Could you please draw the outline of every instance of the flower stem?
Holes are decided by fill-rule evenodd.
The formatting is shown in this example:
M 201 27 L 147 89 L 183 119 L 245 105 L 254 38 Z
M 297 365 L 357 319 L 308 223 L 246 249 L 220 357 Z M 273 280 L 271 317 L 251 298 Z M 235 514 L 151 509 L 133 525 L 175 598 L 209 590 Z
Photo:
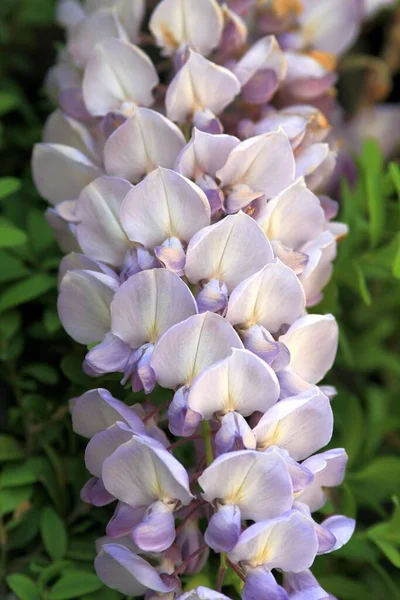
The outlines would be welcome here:
M 217 591 L 220 592 L 222 591 L 223 582 L 226 570 L 227 570 L 226 554 L 223 552 L 221 552 L 220 557 L 220 567 L 218 577 L 217 587 Z
M 206 462 L 207 466 L 211 465 L 214 459 L 211 438 L 211 430 L 209 421 L 205 420 L 202 423 L 202 432 L 205 448 Z

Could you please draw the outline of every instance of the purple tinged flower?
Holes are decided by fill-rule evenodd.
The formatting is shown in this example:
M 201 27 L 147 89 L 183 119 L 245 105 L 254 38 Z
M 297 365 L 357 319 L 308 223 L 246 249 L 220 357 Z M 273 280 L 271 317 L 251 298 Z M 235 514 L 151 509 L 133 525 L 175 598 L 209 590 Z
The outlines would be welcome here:
M 335 538 L 335 544 L 327 552 L 332 552 L 338 550 L 350 540 L 354 532 L 356 523 L 355 520 L 341 515 L 334 515 L 326 519 L 321 523 L 321 527 L 329 531 Z
M 162 49 L 164 55 L 168 56 L 172 54 L 182 46 L 186 44 L 201 54 L 208 55 L 220 42 L 223 26 L 223 18 L 222 11 L 216 0 L 203 0 L 201 4 L 196 0 L 163 0 L 158 3 L 151 16 L 149 24 L 150 30 L 155 37 L 157 43 Z
M 162 577 L 153 566 L 143 558 L 129 549 L 127 546 L 119 543 L 104 543 L 100 551 L 95 560 L 95 568 L 98 576 L 107 586 L 129 596 L 141 596 L 149 589 L 163 593 L 170 591 L 176 587 L 176 582 L 171 582 L 165 583 Z
M 82 270 L 74 270 L 67 273 L 61 282 L 58 300 L 58 312 L 63 327 L 74 340 L 82 344 L 89 344 L 101 341 L 110 329 L 110 307 L 112 299 L 119 285 L 113 277 L 99 272 Z
M 313 191 L 321 189 L 328 183 L 335 169 L 337 155 L 336 151 L 330 149 L 329 144 L 323 143 L 314 143 L 307 147 L 298 151 L 296 155 L 296 176 L 305 176 L 308 187 Z
M 102 170 L 78 149 L 62 144 L 39 143 L 35 145 L 32 157 L 32 169 L 34 182 L 41 196 L 53 205 L 66 200 L 75 199 L 84 187 L 97 177 L 102 176 Z
M 123 422 L 134 431 L 145 434 L 145 427 L 141 419 L 131 407 L 116 399 L 105 389 L 101 388 L 97 388 L 89 391 L 78 397 L 70 400 L 70 408 L 73 428 L 76 433 L 87 438 L 91 438 L 97 433 L 104 430 L 113 425 L 118 421 Z
M 75 225 L 66 221 L 61 217 L 56 209 L 52 208 L 47 208 L 44 215 L 47 223 L 51 228 L 54 236 L 61 250 L 66 253 L 79 253 L 81 250 L 76 239 L 75 230 L 76 229 Z
M 307 457 L 324 446 L 330 441 L 333 430 L 333 415 L 329 400 L 318 388 L 314 388 L 297 396 L 282 400 L 267 410 L 253 430 L 257 441 L 257 449 L 262 450 L 275 445 L 288 451 L 291 457 L 296 460 L 301 460 Z
M 284 581 L 285 589 L 288 591 L 290 600 L 328 600 L 332 597 L 322 589 L 317 580 L 309 570 L 298 573 L 291 573 L 289 572 L 284 574 Z
M 221 61 L 224 62 L 224 58 L 228 59 L 233 54 L 242 48 L 246 42 L 248 34 L 248 30 L 246 24 L 242 18 L 225 4 L 223 4 L 222 9 L 224 20 L 224 25 L 221 40 L 218 47 L 218 55 Z
M 270 240 L 276 240 L 291 250 L 297 250 L 306 243 L 317 238 L 324 228 L 325 217 L 318 198 L 307 188 L 304 179 L 300 178 L 292 185 L 267 203 L 257 216 L 256 219 Z
M 222 417 L 220 427 L 216 433 L 214 440 L 215 444 L 216 455 L 219 456 L 226 453 L 234 451 L 247 449 L 252 450 L 256 450 L 256 441 L 254 433 L 245 419 L 242 415 L 236 412 L 230 412 Z
M 244 450 L 225 454 L 217 458 L 203 473 L 198 481 L 203 491 L 203 496 L 206 501 L 214 504 L 217 512 L 209 523 L 205 536 L 206 541 L 217 551 L 231 551 L 235 546 L 240 536 L 240 519 L 260 521 L 282 514 L 291 508 L 293 500 L 293 490 L 291 480 L 285 462 L 278 452 L 261 453 L 249 450 Z M 226 473 L 231 474 L 227 478 Z
M 162 551 L 170 547 L 175 538 L 175 525 L 172 512 L 182 505 L 188 505 L 194 497 L 190 492 L 188 475 L 184 468 L 162 445 L 147 437 L 134 435 L 130 440 L 116 448 L 114 452 L 105 459 L 102 468 L 102 477 L 106 489 L 118 499 L 134 508 L 148 507 L 141 521 L 132 529 L 132 536 L 135 543 L 144 551 Z
M 114 278 L 116 282 L 119 282 L 119 277 L 112 269 L 102 262 L 94 260 L 78 252 L 71 252 L 62 258 L 59 266 L 58 277 L 58 284 L 60 285 L 64 276 L 68 271 L 77 270 L 84 270 L 93 271 L 106 274 Z
M 313 384 L 318 383 L 332 366 L 336 355 L 338 343 L 338 326 L 334 316 L 329 315 L 307 315 L 296 320 L 284 335 L 280 336 L 279 341 L 285 344 L 289 350 L 291 358 L 290 363 L 290 369 L 296 373 L 307 382 Z
M 42 138 L 43 142 L 49 144 L 60 144 L 72 147 L 78 150 L 87 156 L 96 165 L 101 166 L 101 145 L 86 125 L 57 108 L 48 118 L 44 126 Z
M 321 0 L 317 4 L 312 0 L 302 0 L 303 10 L 299 16 L 300 31 L 300 35 L 304 41 L 304 45 L 309 46 L 319 50 L 337 55 L 343 54 L 353 43 L 358 35 L 361 24 L 362 14 L 362 2 L 358 0 Z
M 177 546 L 180 548 L 183 561 L 190 558 L 192 555 L 204 545 L 204 538 L 199 527 L 198 520 L 195 516 L 194 518 L 189 518 L 180 528 L 176 541 Z M 203 552 L 194 556 L 192 559 L 188 560 L 182 574 L 191 575 L 201 572 L 205 565 L 209 556 L 209 548 L 206 547 Z
M 261 567 L 270 570 L 276 568 L 286 571 L 300 572 L 310 567 L 315 559 L 318 547 L 318 540 L 313 527 L 309 519 L 298 511 L 294 510 L 282 516 L 256 523 L 245 530 L 241 535 L 237 544 L 229 556 L 232 562 L 242 564 L 248 575 L 248 580 L 252 578 L 253 570 Z
M 200 313 L 208 311 L 214 312 L 225 316 L 228 300 L 228 290 L 226 284 L 215 279 L 213 279 L 207 283 L 199 293 L 196 298 L 197 305 Z
M 336 257 L 337 251 L 337 243 L 331 231 L 325 230 L 319 237 L 303 246 L 302 250 L 308 257 L 308 262 L 303 271 L 299 276 L 301 282 L 307 299 L 307 306 L 313 306 L 319 303 L 322 298 L 322 290 L 330 279 L 333 269 L 333 261 Z
M 255 324 L 246 329 L 239 329 L 241 337 L 242 336 L 245 347 L 264 361 L 273 368 L 275 372 L 280 372 L 288 366 L 290 362 L 290 353 L 284 344 L 274 339 L 267 329 L 260 325 Z
M 314 474 L 314 480 L 295 498 L 299 501 L 308 505 L 313 513 L 325 505 L 326 499 L 324 488 L 335 487 L 339 485 L 343 482 L 348 457 L 344 449 L 340 449 L 329 450 L 320 454 L 310 457 L 302 465 Z
M 125 105 L 130 104 L 148 106 L 153 103 L 152 89 L 158 84 L 158 76 L 154 66 L 149 58 L 140 48 L 123 40 L 109 38 L 96 45 L 85 68 L 82 87 L 85 104 L 91 116 L 105 116 L 109 111 L 119 110 Z
M 277 584 L 275 578 L 267 568 L 259 567 L 255 569 L 249 569 L 246 577 L 246 581 L 242 593 L 242 600 L 262 600 L 266 597 L 270 600 L 288 600 L 288 596 L 285 590 L 281 586 Z
M 99 373 L 118 371 L 124 371 L 125 380 L 131 378 L 134 391 L 144 388 L 148 394 L 154 387 L 155 379 L 150 363 L 154 345 L 163 334 L 174 325 L 197 313 L 197 305 L 188 287 L 178 276 L 165 269 L 153 269 L 137 273 L 122 284 L 111 305 L 111 320 L 110 324 L 111 334 L 105 338 L 103 343 L 90 351 L 86 359 L 91 369 Z
M 126 253 L 131 245 L 121 225 L 120 212 L 121 206 L 125 197 L 132 188 L 130 183 L 122 179 L 104 176 L 95 180 L 83 189 L 78 199 L 75 214 L 78 221 L 77 230 L 78 241 L 83 251 L 91 258 L 119 267 L 123 266 Z
M 195 283 L 205 282 L 215 279 L 225 283 L 229 293 L 240 283 L 273 259 L 273 253 L 269 241 L 256 222 L 246 214 L 242 212 L 235 215 L 229 215 L 216 224 L 204 228 L 194 235 L 189 244 L 187 251 L 185 272 L 190 282 Z
M 141 507 L 136 509 L 122 502 L 118 502 L 113 515 L 106 528 L 106 535 L 112 539 L 119 538 L 130 535 L 132 530 L 143 518 L 145 508 Z
M 309 102 L 325 94 L 335 84 L 337 77 L 336 73 L 329 70 L 313 57 L 294 52 L 286 52 L 285 56 L 287 63 L 287 70 L 285 79 L 281 87 L 280 94 L 285 102 L 285 104 L 297 104 L 300 102 Z
M 115 499 L 104 487 L 104 485 L 101 479 L 96 477 L 91 477 L 86 483 L 81 490 L 80 495 L 81 500 L 86 503 L 91 504 L 94 506 L 101 507 L 105 506 L 115 501 Z
M 201 586 L 197 588 L 184 593 L 177 598 L 177 600 L 230 600 L 228 597 L 219 592 L 218 592 Z
M 96 433 L 90 440 L 87 445 L 85 452 L 85 462 L 87 470 L 96 477 L 103 480 L 103 466 L 106 459 L 111 456 L 118 447 L 132 439 L 134 432 L 130 427 L 121 421 L 117 421 L 116 423 L 103 430 Z M 106 488 L 109 493 L 111 492 Z
M 128 193 L 122 205 L 121 212 L 121 220 L 124 228 L 130 240 L 140 244 L 150 252 L 157 248 L 156 255 L 167 267 L 181 275 L 184 267 L 185 255 L 182 243 L 186 245 L 196 232 L 210 223 L 210 210 L 208 201 L 203 191 L 193 183 L 181 175 L 171 170 L 159 167 L 151 173 Z
M 173 168 L 176 159 L 185 144 L 185 139 L 178 127 L 158 112 L 142 107 L 136 107 L 130 117 L 108 138 L 104 150 L 104 157 L 105 167 L 108 174 L 126 179 L 136 184 L 144 177 L 158 167 Z
M 238 62 L 233 69 L 242 87 L 241 93 L 244 100 L 250 103 L 257 104 L 264 104 L 270 101 L 277 89 L 280 82 L 284 79 L 286 72 L 286 61 L 277 41 L 274 36 L 267 36 L 257 41 Z
M 220 114 L 228 104 L 230 104 L 240 91 L 240 84 L 235 75 L 230 71 L 209 61 L 196 52 L 189 50 L 187 60 L 177 73 L 168 88 L 165 100 L 168 119 L 182 123 L 190 121 L 196 112 L 210 111 L 215 115 Z
M 295 160 L 289 139 L 281 129 L 280 131 L 260 135 L 241 142 L 233 148 L 224 166 L 216 172 L 227 197 L 227 202 L 234 201 L 237 206 L 239 197 L 243 207 L 247 206 L 250 202 L 263 195 L 270 198 L 278 194 L 294 182 L 295 170 Z
M 234 326 L 238 326 L 242 330 L 248 329 L 255 325 L 260 325 L 272 333 L 276 333 L 284 324 L 289 325 L 295 322 L 298 317 L 304 313 L 305 299 L 302 287 L 293 271 L 276 258 L 275 262 L 270 262 L 260 270 L 240 283 L 232 292 L 228 304 L 227 319 Z
M 55 15 L 57 23 L 63 27 L 68 29 L 68 28 L 72 27 L 85 17 L 85 12 L 81 4 L 76 0 L 60 0 L 56 6 L 56 11 Z
M 264 412 L 274 404 L 279 399 L 279 386 L 277 378 L 273 370 L 262 360 L 247 350 L 233 349 L 232 354 L 226 358 L 205 370 L 193 383 L 189 392 L 187 401 L 189 408 L 201 415 L 203 419 L 210 419 L 214 416 L 221 417 L 234 411 L 246 417 L 257 411 Z
M 68 29 L 67 42 L 67 50 L 73 61 L 79 68 L 83 69 L 89 60 L 97 45 L 107 39 L 115 38 L 128 39 L 120 23 L 116 10 L 102 9 L 85 16 L 78 21 L 74 26 Z

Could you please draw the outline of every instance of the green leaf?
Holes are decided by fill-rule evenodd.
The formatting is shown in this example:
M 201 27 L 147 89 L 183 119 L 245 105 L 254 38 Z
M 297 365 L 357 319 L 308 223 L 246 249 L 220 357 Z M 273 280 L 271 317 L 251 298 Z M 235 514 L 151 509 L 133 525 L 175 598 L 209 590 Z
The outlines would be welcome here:
M 397 251 L 393 262 L 392 271 L 393 275 L 398 279 L 400 279 L 400 234 L 398 234 L 397 239 Z
M 4 250 L 0 250 L 0 262 L 1 266 L 0 273 L 0 283 L 3 283 L 20 279 L 26 277 L 30 274 L 30 270 L 26 266 L 21 259 L 15 256 Z
M 76 571 L 64 576 L 58 581 L 56 583 L 48 595 L 48 600 L 67 600 L 75 598 L 81 598 L 82 595 L 94 592 L 101 588 L 103 584 L 102 583 L 95 574 L 87 572 L 82 572 Z
M 34 363 L 29 365 L 23 369 L 23 373 L 29 375 L 33 377 L 42 383 L 50 385 L 55 385 L 59 381 L 59 377 L 58 373 L 55 368 L 49 365 L 41 363 Z
M 52 564 L 48 567 L 43 570 L 40 575 L 38 581 L 39 586 L 43 589 L 46 585 L 61 573 L 67 569 L 69 569 L 72 565 L 71 561 L 64 560 L 62 561 L 57 561 Z
M 372 300 L 371 295 L 367 286 L 364 273 L 362 269 L 357 261 L 353 261 L 353 265 L 358 283 L 358 287 L 361 297 L 366 305 L 369 306 L 372 304 Z
M 31 498 L 33 490 L 33 486 L 31 485 L 26 486 L 8 489 L 0 490 L 0 516 L 7 514 L 14 511 L 16 509 L 21 505 L 27 502 Z
M 38 273 L 27 279 L 11 286 L 0 296 L 0 312 L 30 301 L 41 296 L 56 286 L 56 282 L 55 278 L 45 274 Z
M 20 459 L 24 457 L 24 454 L 21 446 L 12 436 L 4 434 L 0 434 L 0 462 Z
M 6 577 L 6 582 L 9 587 L 16 595 L 20 600 L 40 600 L 41 596 L 38 589 L 32 580 L 24 575 L 20 574 L 13 574 Z
M 19 107 L 20 99 L 20 95 L 16 91 L 12 90 L 5 90 L 0 92 L 0 116 L 4 115 Z M 1 179 L 0 181 L 0 190 L 1 188 Z M 0 192 L 0 198 L 1 196 L 1 190 Z
M 381 550 L 392 563 L 395 567 L 400 568 L 400 505 L 397 497 L 393 498 L 395 509 L 389 521 L 383 522 L 368 529 L 368 536 Z
M 320 584 L 325 590 L 334 595 L 339 597 L 342 600 L 353 600 L 357 599 L 368 600 L 373 600 L 366 584 L 362 583 L 361 581 L 357 581 L 341 575 L 319 577 Z
M 9 196 L 17 192 L 21 188 L 21 184 L 19 180 L 13 177 L 2 177 L 0 180 L 0 200 Z M 1 103 L 1 96 L 0 98 L 0 105 Z
M 341 424 L 342 437 L 341 444 L 346 450 L 349 457 L 348 466 L 353 465 L 357 458 L 362 446 L 365 432 L 364 423 L 364 413 L 359 400 L 354 396 L 345 397 L 343 393 L 340 399 L 341 406 L 346 405 L 346 411 L 344 415 L 344 420 Z M 349 423 L 351 423 L 351 428 L 349 427 Z
M 3 468 L 0 474 L 0 488 L 7 488 L 27 485 L 37 481 L 37 475 L 32 468 L 32 460 L 28 459 L 26 462 L 17 464 L 7 465 Z
M 44 312 L 43 320 L 46 331 L 51 334 L 56 332 L 61 329 L 61 323 L 56 310 L 48 309 Z
M 15 310 L 4 314 L 0 316 L 0 334 L 4 340 L 8 340 L 14 337 L 20 328 L 22 320 L 19 312 Z
M 27 236 L 25 232 L 11 224 L 0 222 L 0 248 L 8 248 L 17 246 L 25 244 L 27 240 Z
M 65 555 L 67 547 L 67 532 L 63 521 L 51 507 L 45 507 L 42 512 L 40 524 L 40 530 L 44 545 L 50 557 L 54 560 L 61 560 Z
M 355 474 L 351 473 L 348 477 L 357 485 L 366 496 L 370 496 L 378 500 L 384 500 L 394 493 L 396 494 L 400 492 L 400 458 L 393 456 L 381 456 L 374 459 L 371 463 Z
M 33 249 L 37 253 L 42 253 L 54 244 L 54 237 L 53 232 L 44 217 L 42 211 L 35 209 L 31 209 L 28 214 L 27 223 L 27 228 L 28 230 L 30 243 Z

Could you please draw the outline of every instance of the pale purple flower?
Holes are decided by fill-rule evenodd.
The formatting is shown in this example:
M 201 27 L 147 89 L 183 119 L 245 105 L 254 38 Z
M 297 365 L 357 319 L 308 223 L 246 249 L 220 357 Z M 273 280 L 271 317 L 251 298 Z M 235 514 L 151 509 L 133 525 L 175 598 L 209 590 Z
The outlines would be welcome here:
M 312 512 L 317 511 L 325 505 L 326 499 L 324 488 L 335 487 L 339 485 L 343 482 L 348 457 L 344 449 L 340 449 L 329 450 L 309 458 L 302 464 L 314 474 L 314 479 L 306 489 L 296 497 L 298 500 L 308 505 Z

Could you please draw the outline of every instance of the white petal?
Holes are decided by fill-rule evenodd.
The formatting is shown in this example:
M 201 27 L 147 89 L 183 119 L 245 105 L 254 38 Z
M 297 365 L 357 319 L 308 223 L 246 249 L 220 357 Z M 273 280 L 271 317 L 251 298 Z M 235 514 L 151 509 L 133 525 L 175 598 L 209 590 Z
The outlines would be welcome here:
M 234 348 L 243 348 L 243 344 L 235 331 L 226 320 L 214 313 L 207 312 L 200 315 L 193 316 L 183 322 L 176 325 L 166 332 L 156 346 L 151 361 L 151 365 L 155 372 L 157 380 L 162 387 L 173 389 L 185 384 L 190 385 L 194 378 L 212 364 L 228 356 Z
M 263 361 L 248 350 L 234 349 L 230 356 L 206 370 L 193 382 L 188 398 L 188 407 L 200 414 L 206 419 L 211 419 L 214 413 L 226 413 L 230 411 L 236 411 L 246 417 L 257 411 L 264 412 L 278 400 L 279 394 L 279 385 L 274 371 Z
M 148 506 L 158 500 L 178 500 L 184 505 L 189 504 L 193 497 L 190 492 L 188 475 L 183 466 L 166 450 L 161 446 L 150 444 L 153 440 L 139 436 L 135 436 L 116 450 L 105 462 L 103 466 L 103 479 L 106 489 L 120 500 L 133 507 Z
M 258 448 L 263 449 L 275 445 L 288 451 L 291 457 L 296 460 L 302 460 L 329 443 L 333 429 L 333 416 L 331 406 L 328 398 L 317 389 L 281 401 L 276 404 L 265 413 L 253 431 L 256 435 Z
M 114 279 L 107 275 L 93 271 L 75 270 L 67 273 L 61 282 L 58 300 L 58 311 L 63 327 L 74 340 L 82 344 L 88 344 L 101 341 L 110 328 L 110 304 L 118 285 Z
M 299 179 L 296 183 L 285 190 L 277 197 L 269 201 L 266 206 L 266 214 L 258 216 L 257 221 L 263 229 L 270 240 L 277 240 L 290 249 L 297 250 L 302 245 L 316 238 L 322 231 L 325 220 L 324 213 L 321 207 L 319 199 L 307 188 L 303 179 Z
M 44 143 L 53 144 L 61 144 L 75 148 L 90 158 L 95 164 L 99 164 L 99 153 L 94 140 L 87 127 L 81 122 L 71 117 L 57 109 L 49 116 L 44 126 L 42 138 Z
M 251 217 L 241 211 L 235 215 L 229 215 L 219 222 L 203 229 L 194 236 L 188 245 L 185 273 L 189 280 L 194 283 L 204 280 L 216 279 L 226 284 L 230 293 L 239 283 L 260 269 L 273 259 L 272 248 L 267 238 L 258 225 Z
M 132 348 L 136 349 L 148 342 L 155 343 L 169 328 L 195 314 L 197 310 L 195 299 L 186 284 L 176 275 L 165 269 L 153 269 L 140 272 L 130 277 L 118 290 L 111 305 L 111 331 Z
M 124 41 L 110 38 L 97 45 L 90 58 L 85 70 L 83 81 L 83 96 L 88 111 L 94 116 L 102 116 L 113 110 L 119 110 L 124 102 L 130 102 L 146 106 L 153 104 L 152 90 L 158 83 L 158 76 L 150 59 L 140 48 Z
M 295 161 L 289 138 L 280 130 L 278 131 L 253 137 L 237 145 L 231 153 L 224 167 L 217 172 L 222 186 L 231 188 L 237 185 L 244 184 L 248 185 L 251 189 L 272 198 L 294 182 L 295 168 Z
M 262 38 L 250 47 L 250 48 L 234 67 L 233 71 L 239 80 L 243 87 L 252 77 L 258 71 L 267 69 L 275 72 L 279 81 L 284 78 L 286 71 L 286 60 L 275 37 L 273 35 Z
M 104 461 L 114 453 L 117 448 L 132 438 L 133 434 L 132 430 L 121 422 L 117 422 L 106 429 L 98 432 L 92 437 L 87 446 L 85 452 L 85 464 L 88 471 L 93 475 L 102 479 L 102 472 Z
M 207 198 L 200 188 L 184 177 L 173 171 L 162 168 L 158 168 L 151 173 L 140 183 L 133 188 L 127 196 L 122 206 L 121 217 L 125 230 L 130 240 L 140 243 L 147 249 L 152 250 L 169 238 L 175 237 L 182 241 L 188 242 L 197 231 L 210 224 L 210 210 Z
M 124 178 L 134 183 L 138 182 L 146 175 L 158 167 L 172 168 L 179 153 L 185 145 L 185 139 L 178 127 L 158 112 L 144 108 L 137 107 L 133 115 L 108 138 L 104 151 L 104 158 L 106 170 L 108 174 Z
M 217 458 L 204 472 L 198 481 L 204 492 L 203 496 L 209 503 L 217 499 L 223 504 L 236 504 L 240 510 L 242 519 L 263 520 L 276 516 L 290 509 L 293 501 L 291 480 L 283 459 L 275 452 L 265 454 L 249 450 L 228 453 Z
M 187 178 L 195 180 L 199 177 L 205 174 L 215 178 L 217 171 L 223 167 L 230 153 L 236 145 L 240 142 L 236 137 L 224 134 L 216 135 L 204 132 L 194 127 L 190 142 L 185 146 L 176 161 L 175 169 Z
M 126 252 L 131 246 L 120 222 L 120 208 L 125 197 L 132 187 L 128 181 L 105 176 L 97 179 L 84 188 L 79 197 L 76 209 L 76 216 L 79 221 L 77 228 L 77 237 L 82 250 L 93 259 L 103 261 L 111 265 L 119 266 L 123 265 Z
M 299 572 L 308 568 L 312 565 L 318 549 L 318 541 L 311 520 L 306 516 L 297 511 L 292 511 L 290 514 L 253 525 L 243 532 L 236 547 L 229 555 L 231 560 L 236 563 L 242 560 L 247 561 L 255 566 L 264 565 L 270 569 L 279 568 L 286 571 Z
M 207 109 L 216 115 L 222 112 L 225 107 L 231 103 L 240 90 L 240 83 L 232 72 L 207 60 L 200 54 L 190 51 L 188 60 L 177 73 L 169 85 L 165 100 L 168 118 L 174 121 L 185 123 L 197 111 L 203 111 Z
M 289 329 L 287 333 L 279 338 L 289 349 L 291 356 L 290 367 L 305 380 L 310 383 L 318 383 L 332 366 L 336 355 L 338 343 L 338 326 L 335 318 L 331 315 L 308 315 L 297 320 Z
M 229 300 L 227 318 L 232 325 L 244 325 L 248 327 L 254 324 L 261 325 L 274 334 L 283 324 L 291 324 L 304 312 L 305 299 L 302 287 L 293 271 L 278 259 L 268 264 L 261 270 L 241 283 L 238 287 L 234 289 Z
M 81 152 L 74 148 L 60 144 L 48 144 L 44 143 L 35 145 L 32 158 L 32 164 L 33 178 L 40 195 L 52 204 L 56 204 L 62 201 L 76 198 L 80 193 L 82 189 L 94 179 L 102 174 L 102 170 L 93 163 Z
M 96 46 L 98 44 L 109 38 L 119 38 L 123 33 L 116 12 L 112 10 L 99 10 L 91 14 L 86 16 L 74 27 L 71 30 L 68 37 L 67 49 L 72 58 L 74 63 L 80 68 L 84 68 Z
M 196 0 L 161 0 L 153 11 L 149 25 L 150 30 L 155 37 L 158 45 L 162 47 L 166 55 L 172 54 L 181 44 L 186 44 L 202 54 L 207 55 L 218 45 L 222 34 L 223 20 L 221 9 L 215 0 L 204 0 L 200 3 Z

